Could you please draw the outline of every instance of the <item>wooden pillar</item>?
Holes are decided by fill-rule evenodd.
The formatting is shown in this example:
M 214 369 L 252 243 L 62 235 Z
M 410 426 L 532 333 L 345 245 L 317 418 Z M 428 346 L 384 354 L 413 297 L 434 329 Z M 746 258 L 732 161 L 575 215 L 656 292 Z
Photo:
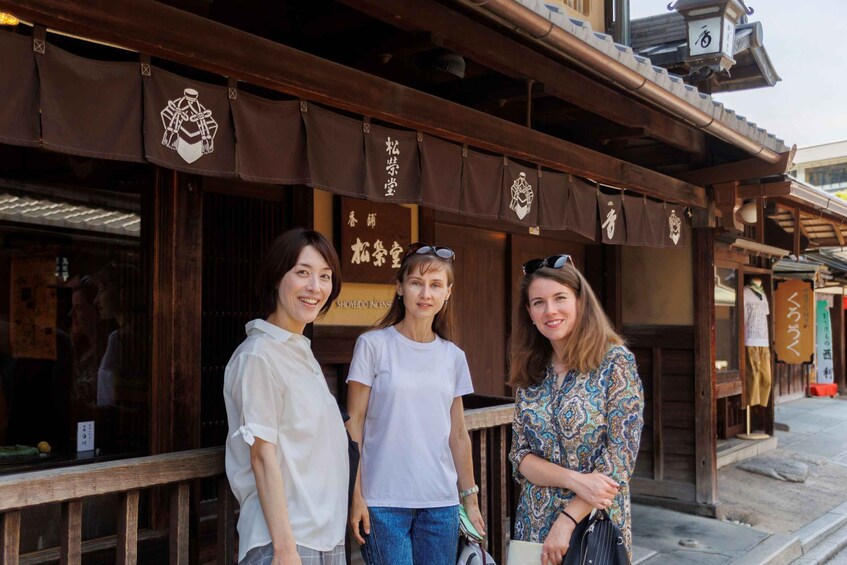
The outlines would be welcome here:
M 716 457 L 715 350 L 714 284 L 714 239 L 712 231 L 707 229 L 693 229 L 694 279 L 695 395 L 694 403 L 695 417 L 696 498 L 698 503 L 712 505 L 717 502 L 717 474 Z
M 621 284 L 621 246 L 611 245 L 602 245 L 604 261 L 603 270 L 604 291 L 603 289 L 604 302 L 603 302 L 606 312 L 617 331 L 621 331 L 623 322 L 622 315 Z
M 200 178 L 160 168 L 157 172 L 152 198 L 152 225 L 150 229 L 152 240 L 152 328 L 151 455 L 198 448 L 201 440 L 200 429 L 200 360 L 202 297 L 202 196 Z M 153 528 L 167 528 L 169 503 L 165 492 L 155 493 L 152 505 Z

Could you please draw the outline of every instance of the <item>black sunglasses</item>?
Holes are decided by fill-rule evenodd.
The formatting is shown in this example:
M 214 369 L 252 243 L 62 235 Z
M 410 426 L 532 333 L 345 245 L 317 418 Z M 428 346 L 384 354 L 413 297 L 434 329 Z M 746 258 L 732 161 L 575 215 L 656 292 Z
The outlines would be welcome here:
M 403 258 L 403 262 L 410 256 L 414 254 L 423 255 L 433 255 L 442 259 L 450 261 L 454 261 L 455 255 L 453 250 L 447 247 L 439 246 L 434 246 L 418 242 L 410 244 Z
M 530 260 L 523 264 L 522 269 L 524 275 L 530 275 L 542 268 L 560 269 L 568 263 L 575 267 L 573 260 L 569 254 L 559 254 L 557 255 L 553 255 L 543 259 L 539 258 Z

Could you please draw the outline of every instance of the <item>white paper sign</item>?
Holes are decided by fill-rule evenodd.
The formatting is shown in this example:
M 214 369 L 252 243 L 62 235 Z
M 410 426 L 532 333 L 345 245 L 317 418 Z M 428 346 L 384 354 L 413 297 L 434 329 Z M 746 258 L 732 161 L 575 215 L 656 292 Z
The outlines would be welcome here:
M 722 18 L 719 17 L 700 19 L 688 21 L 689 53 L 691 57 L 700 55 L 718 53 L 721 49 L 721 36 Z
M 88 421 L 86 422 L 78 422 L 77 443 L 77 452 L 85 452 L 94 450 L 94 421 Z

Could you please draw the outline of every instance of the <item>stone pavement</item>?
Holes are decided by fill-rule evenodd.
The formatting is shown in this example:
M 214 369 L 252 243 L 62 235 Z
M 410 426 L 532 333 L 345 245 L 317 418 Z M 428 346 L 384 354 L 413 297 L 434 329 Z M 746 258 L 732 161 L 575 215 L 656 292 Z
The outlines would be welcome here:
M 847 545 L 847 401 L 842 398 L 815 398 L 803 399 L 776 406 L 776 422 L 788 427 L 788 431 L 777 431 L 778 448 L 742 462 L 726 466 L 718 472 L 719 513 L 725 517 L 721 520 L 694 516 L 653 507 L 633 505 L 634 565 L 731 563 L 737 565 L 755 565 L 791 563 L 809 565 L 827 562 Z M 803 482 L 793 482 L 774 478 L 781 474 Z M 742 465 L 756 471 L 742 470 Z

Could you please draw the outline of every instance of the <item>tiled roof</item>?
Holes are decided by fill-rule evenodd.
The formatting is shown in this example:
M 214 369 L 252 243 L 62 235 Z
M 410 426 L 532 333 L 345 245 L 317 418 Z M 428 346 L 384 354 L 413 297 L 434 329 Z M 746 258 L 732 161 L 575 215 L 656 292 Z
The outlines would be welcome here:
M 777 153 L 783 153 L 789 150 L 785 142 L 734 111 L 710 96 L 701 92 L 695 87 L 685 84 L 680 77 L 669 74 L 666 69 L 653 65 L 650 59 L 634 53 L 631 47 L 615 43 L 611 36 L 593 30 L 588 22 L 552 11 L 545 4 L 544 0 L 513 0 L 552 22 L 556 26 L 632 70 L 691 105 L 740 134 Z

